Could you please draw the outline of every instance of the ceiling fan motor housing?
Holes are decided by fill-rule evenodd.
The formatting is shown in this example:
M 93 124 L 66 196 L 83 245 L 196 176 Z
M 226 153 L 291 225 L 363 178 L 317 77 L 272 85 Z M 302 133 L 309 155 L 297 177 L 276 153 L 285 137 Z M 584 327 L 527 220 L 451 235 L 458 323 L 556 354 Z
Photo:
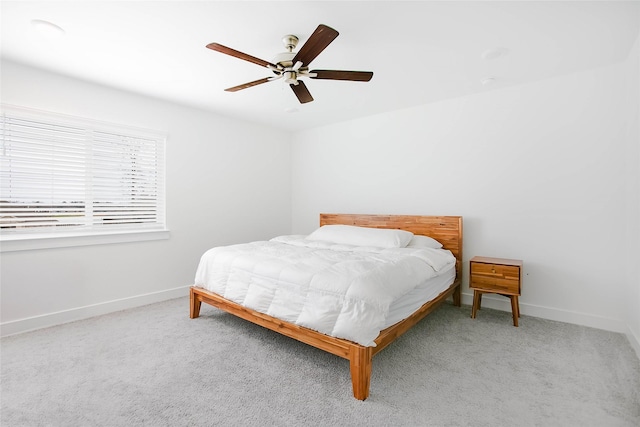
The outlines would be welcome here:
M 276 65 L 280 65 L 284 68 L 292 67 L 293 66 L 293 62 L 292 61 L 296 54 L 292 52 L 283 52 L 276 55 L 272 62 L 276 64 Z

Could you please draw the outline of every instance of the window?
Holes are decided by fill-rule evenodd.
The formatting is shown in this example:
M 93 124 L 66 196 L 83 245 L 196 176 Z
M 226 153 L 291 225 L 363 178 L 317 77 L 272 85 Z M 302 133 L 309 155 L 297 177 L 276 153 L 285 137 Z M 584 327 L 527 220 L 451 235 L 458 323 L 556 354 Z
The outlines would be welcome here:
M 0 120 L 0 235 L 3 241 L 19 239 L 77 235 L 88 235 L 165 230 L 164 145 L 165 137 L 160 133 L 3 105 Z

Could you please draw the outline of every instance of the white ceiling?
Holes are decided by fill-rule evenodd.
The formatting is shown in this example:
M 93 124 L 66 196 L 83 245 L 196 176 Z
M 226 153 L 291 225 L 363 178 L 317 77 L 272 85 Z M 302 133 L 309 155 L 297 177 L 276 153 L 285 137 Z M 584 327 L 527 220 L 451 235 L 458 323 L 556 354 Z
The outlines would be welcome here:
M 18 1 L 1 1 L 2 58 L 86 80 L 212 111 L 221 115 L 245 119 L 293 131 L 378 113 L 528 82 L 619 62 L 626 58 L 640 31 L 640 2 L 596 2 L 531 2 L 325 1 L 226 1 Z M 374 77 L 369 83 L 306 79 L 305 83 L 316 100 L 301 106 L 292 91 L 280 80 L 232 93 L 222 89 L 271 75 L 267 69 L 205 48 L 208 43 L 217 42 L 268 61 L 284 49 L 281 40 L 286 33 L 299 36 L 301 46 L 320 23 L 336 28 L 341 34 L 312 63 L 310 68 L 374 71 Z M 66 30 L 63 37 L 43 37 L 30 23 L 35 19 L 50 21 Z M 495 59 L 482 59 L 485 52 L 498 47 L 507 53 Z M 495 77 L 493 85 L 482 86 L 482 79 Z

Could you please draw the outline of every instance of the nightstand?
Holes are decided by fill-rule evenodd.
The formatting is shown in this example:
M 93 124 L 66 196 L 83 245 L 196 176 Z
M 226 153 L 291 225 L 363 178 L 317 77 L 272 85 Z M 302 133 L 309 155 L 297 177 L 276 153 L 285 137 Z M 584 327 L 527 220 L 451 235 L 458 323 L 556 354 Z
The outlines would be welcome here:
M 518 260 L 475 256 L 470 261 L 470 288 L 474 290 L 474 297 L 471 317 L 475 319 L 477 310 L 481 308 L 481 301 L 483 293 L 489 293 L 498 294 L 511 298 L 513 321 L 514 326 L 518 327 L 518 318 L 520 317 L 519 304 L 519 297 L 521 294 L 521 282 L 523 261 Z

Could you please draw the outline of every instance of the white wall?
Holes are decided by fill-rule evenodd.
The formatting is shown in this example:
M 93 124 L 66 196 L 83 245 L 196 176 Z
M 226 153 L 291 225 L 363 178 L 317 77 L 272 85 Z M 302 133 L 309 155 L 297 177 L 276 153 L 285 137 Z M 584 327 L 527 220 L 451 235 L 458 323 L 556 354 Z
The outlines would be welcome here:
M 625 161 L 629 140 L 628 63 L 573 74 L 515 87 L 502 88 L 479 94 L 295 133 L 292 149 L 292 232 L 304 234 L 317 226 L 319 212 L 462 215 L 464 219 L 464 301 L 470 303 L 467 260 L 476 255 L 523 259 L 525 272 L 521 302 L 522 313 L 620 331 L 628 330 L 620 310 L 628 293 L 626 263 L 638 261 L 626 256 L 627 196 Z M 510 310 L 507 300 L 498 296 L 484 298 L 486 306 Z M 630 173 L 639 173 L 637 163 Z
M 629 120 L 626 163 L 627 178 L 627 236 L 629 257 L 626 264 L 628 273 L 626 282 L 629 290 L 625 293 L 625 319 L 629 328 L 630 341 L 636 345 L 636 351 L 640 356 L 640 35 L 634 45 L 627 61 L 627 73 L 629 109 Z
M 87 83 L 9 62 L 2 62 L 2 101 L 12 104 L 167 132 L 167 216 L 171 239 L 159 241 L 1 253 L 1 318 L 3 334 L 10 333 L 162 299 L 188 294 L 187 286 L 192 283 L 199 258 L 205 250 L 216 245 L 261 239 L 290 232 L 291 217 L 290 206 L 290 134 L 281 131 L 228 119 L 208 113 Z
M 525 261 L 522 313 L 631 333 L 637 342 L 640 335 L 640 221 L 640 156 L 638 144 L 640 129 L 639 47 L 637 42 L 628 60 L 622 64 L 342 123 L 291 135 L 278 131 L 52 74 L 8 62 L 2 62 L 2 102 L 159 130 L 167 131 L 168 215 L 171 239 L 164 241 L 3 253 L 1 259 L 1 318 L 4 334 L 186 293 L 201 253 L 211 246 L 265 238 L 290 232 L 304 233 L 316 228 L 319 212 L 341 212 L 464 215 L 465 234 L 464 259 L 477 255 L 519 258 Z M 506 300 L 486 298 L 486 306 L 510 310 Z M 465 301 L 469 303 L 468 270 L 464 264 Z

